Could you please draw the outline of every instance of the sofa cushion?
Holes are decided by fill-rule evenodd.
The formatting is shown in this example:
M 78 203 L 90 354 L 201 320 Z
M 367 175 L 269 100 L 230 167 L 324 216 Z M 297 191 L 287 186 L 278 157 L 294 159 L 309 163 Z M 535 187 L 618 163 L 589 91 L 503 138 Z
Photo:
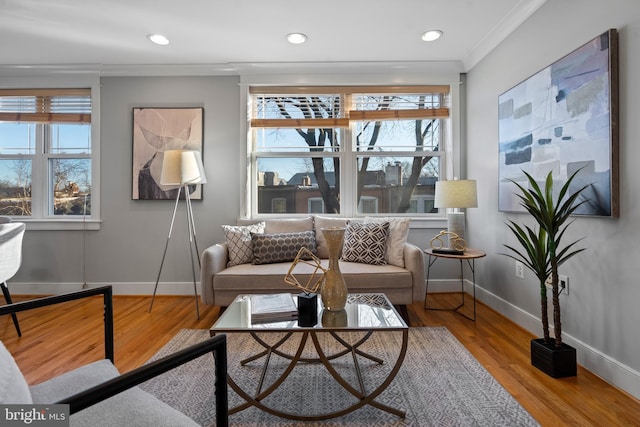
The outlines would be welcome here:
M 349 220 L 345 218 L 334 218 L 328 217 L 316 216 L 315 218 L 314 225 L 316 233 L 317 250 L 317 254 L 319 258 L 326 259 L 329 257 L 329 252 L 327 242 L 325 237 L 321 230 L 324 228 L 347 227 L 346 226 L 349 222 Z
M 316 254 L 316 246 L 315 231 L 310 231 L 287 233 L 263 234 L 252 233 L 251 235 L 253 246 L 253 264 L 264 264 L 289 261 L 293 261 L 302 247 L 306 248 L 314 254 Z
M 389 226 L 389 221 L 382 223 L 351 223 L 347 225 L 345 233 L 342 254 L 342 259 L 345 261 L 376 265 L 382 265 L 386 264 L 385 257 L 385 249 Z
M 309 217 L 299 218 L 287 218 L 269 219 L 265 221 L 265 233 L 270 234 L 281 233 L 312 231 L 314 228 L 314 219 L 310 215 Z
M 227 306 L 240 294 L 259 294 L 285 292 L 299 293 L 298 289 L 287 284 L 282 280 L 292 264 L 288 262 L 261 265 L 245 264 L 225 269 L 214 276 L 212 285 L 216 290 L 216 304 Z M 340 268 L 350 293 L 385 293 L 394 304 L 408 304 L 412 302 L 413 277 L 411 271 L 392 265 L 375 265 L 347 262 L 340 260 Z M 302 283 L 306 283 L 314 272 L 314 266 L 301 263 L 296 266 L 296 278 Z M 323 268 L 328 268 L 328 260 L 322 259 Z
M 14 359 L 0 340 L 0 404 L 32 404 L 32 397 L 25 379 Z
M 66 372 L 58 376 L 31 387 L 34 403 L 39 404 L 52 403 L 66 398 L 116 377 L 121 374 L 109 360 L 103 359 L 83 366 L 74 370 Z
M 156 397 L 137 387 L 134 387 L 108 399 L 76 413 L 70 416 L 70 427 L 150 427 L 200 427 L 200 425 L 186 415 L 170 406 Z M 98 424 L 95 420 L 100 420 Z
M 395 265 L 400 267 L 404 267 L 404 246 L 408 237 L 410 229 L 410 218 L 404 218 L 370 217 L 365 217 L 364 222 L 367 223 L 380 223 L 389 222 L 389 233 L 386 241 L 385 256 L 385 261 L 389 264 Z
M 133 387 L 104 401 L 100 402 L 74 414 L 70 418 L 70 423 L 72 427 L 82 426 L 93 427 L 97 425 L 104 426 L 147 426 L 152 425 L 156 427 L 197 426 L 198 424 L 180 412 L 162 402 L 152 395 L 137 387 Z M 43 404 L 54 403 L 88 389 L 118 376 L 120 372 L 107 360 L 101 360 L 71 371 L 32 387 L 35 404 Z
M 265 229 L 265 222 L 259 222 L 254 224 L 243 226 L 239 226 L 223 225 L 222 227 L 226 239 L 228 250 L 228 256 L 229 260 L 227 265 L 232 266 L 247 263 L 251 263 L 253 260 L 253 244 L 251 238 L 251 233 L 264 233 Z

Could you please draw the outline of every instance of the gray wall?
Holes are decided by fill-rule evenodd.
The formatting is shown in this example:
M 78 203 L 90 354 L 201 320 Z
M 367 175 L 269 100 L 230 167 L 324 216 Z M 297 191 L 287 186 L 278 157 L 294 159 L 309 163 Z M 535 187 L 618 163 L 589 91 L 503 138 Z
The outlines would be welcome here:
M 223 238 L 219 224 L 235 221 L 240 203 L 238 172 L 240 166 L 239 77 L 115 77 L 101 79 L 101 175 L 102 225 L 100 231 L 86 231 L 86 279 L 89 284 L 116 284 L 120 293 L 149 294 L 156 278 L 170 223 L 174 201 L 139 201 L 131 199 L 132 166 L 132 107 L 204 107 L 204 161 L 208 182 L 203 188 L 203 200 L 192 202 L 197 225 L 198 244 L 201 249 Z M 23 265 L 13 282 L 30 284 L 29 291 L 54 292 L 75 288 L 83 282 L 82 252 L 83 246 L 82 231 L 32 231 L 25 234 Z M 172 291 L 192 293 L 191 280 L 184 203 L 181 203 L 161 278 L 161 282 L 178 283 L 178 287 L 171 286 Z
M 56 293 L 78 289 L 85 281 L 92 286 L 107 284 L 114 286 L 114 292 L 121 294 L 151 295 L 158 272 L 174 205 L 174 201 L 143 201 L 131 199 L 132 173 L 132 108 L 137 107 L 204 107 L 204 163 L 208 181 L 203 187 L 203 201 L 193 201 L 199 250 L 224 239 L 220 225 L 235 222 L 239 215 L 243 188 L 241 180 L 245 164 L 242 146 L 245 140 L 241 132 L 240 77 L 105 77 L 101 78 L 101 181 L 102 225 L 97 231 L 29 231 L 25 234 L 23 263 L 17 275 L 11 281 L 12 293 Z M 193 294 L 184 206 L 181 202 L 160 281 L 159 293 L 174 294 Z M 410 241 L 423 246 L 441 229 L 446 227 L 446 221 L 438 221 L 431 227 L 412 230 Z M 444 289 L 456 278 L 448 279 L 448 265 L 440 262 L 434 269 L 435 289 Z M 83 247 L 86 261 L 83 269 Z
M 538 320 L 540 316 L 539 295 L 535 278 L 528 270 L 524 280 L 516 278 L 514 261 L 499 254 L 506 242 L 516 244 L 503 223 L 510 218 L 521 222 L 527 217 L 522 214 L 505 214 L 497 211 L 498 147 L 498 95 L 610 28 L 619 30 L 620 76 L 620 219 L 578 218 L 566 236 L 568 242 L 586 235 L 583 245 L 589 249 L 563 266 L 560 272 L 570 277 L 570 294 L 562 297 L 564 340 L 578 347 L 579 362 L 598 374 L 639 396 L 640 344 L 640 321 L 637 255 L 640 238 L 640 170 L 636 164 L 640 154 L 638 139 L 640 135 L 640 85 L 637 80 L 640 69 L 640 3 L 635 0 L 549 0 L 541 9 L 511 35 L 496 49 L 468 73 L 468 108 L 467 115 L 468 177 L 478 180 L 479 207 L 468 211 L 468 226 L 473 244 L 487 249 L 488 257 L 479 267 L 480 284 L 484 289 L 483 299 L 540 337 L 541 331 Z

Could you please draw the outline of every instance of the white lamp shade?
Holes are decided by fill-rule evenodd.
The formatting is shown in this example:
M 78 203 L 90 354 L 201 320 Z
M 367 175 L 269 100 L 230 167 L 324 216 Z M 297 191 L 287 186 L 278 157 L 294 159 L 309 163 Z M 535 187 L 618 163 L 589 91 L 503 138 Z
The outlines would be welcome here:
M 477 189 L 475 180 L 450 180 L 448 181 L 437 181 L 435 188 L 434 207 L 439 208 L 468 208 L 477 207 Z
M 201 184 L 206 183 L 206 176 L 204 170 L 200 152 L 189 150 L 170 150 L 164 152 L 164 156 L 161 177 L 161 185 Z

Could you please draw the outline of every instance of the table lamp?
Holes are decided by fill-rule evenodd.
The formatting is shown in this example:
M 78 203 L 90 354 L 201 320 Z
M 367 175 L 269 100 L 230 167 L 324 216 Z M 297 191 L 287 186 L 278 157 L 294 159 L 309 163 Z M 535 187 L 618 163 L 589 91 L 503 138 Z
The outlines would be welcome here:
M 447 224 L 448 232 L 457 234 L 460 238 L 465 239 L 465 213 L 456 209 L 465 208 L 477 207 L 477 189 L 475 180 L 450 180 L 448 181 L 437 181 L 435 187 L 434 207 L 439 208 L 452 208 L 456 210 L 447 212 Z
M 189 190 L 188 185 L 201 184 L 206 183 L 206 177 L 203 166 L 200 152 L 191 150 L 169 150 L 164 152 L 163 164 L 160 182 L 161 185 L 175 185 L 179 186 L 165 247 L 152 298 L 149 310 L 151 312 L 162 270 L 173 228 L 177 209 L 182 191 L 184 190 L 189 234 L 190 252 L 193 276 L 193 282 L 197 316 L 199 320 L 199 312 L 194 255 L 193 251 L 195 246 L 195 258 L 200 262 L 199 251 L 197 245 L 194 219 Z

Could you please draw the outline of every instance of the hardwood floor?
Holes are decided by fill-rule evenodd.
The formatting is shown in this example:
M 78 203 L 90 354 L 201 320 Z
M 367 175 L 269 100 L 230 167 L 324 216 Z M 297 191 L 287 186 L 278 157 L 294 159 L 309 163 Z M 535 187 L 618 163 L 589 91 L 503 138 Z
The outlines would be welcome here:
M 552 379 L 531 366 L 529 360 L 529 342 L 531 335 L 499 314 L 479 303 L 476 323 L 448 311 L 425 311 L 419 302 L 407 307 L 412 326 L 446 326 L 493 376 L 544 426 L 601 426 L 640 425 L 640 402 L 580 367 L 576 378 Z M 31 385 L 104 356 L 101 297 L 71 302 L 52 308 L 44 308 L 18 314 L 23 336 L 18 338 L 10 316 L 0 317 L 0 338 L 14 356 Z M 116 365 L 122 373 L 140 366 L 182 328 L 207 329 L 219 316 L 219 307 L 200 305 L 201 320 L 196 319 L 193 297 L 157 296 L 152 313 L 147 312 L 150 300 L 149 296 L 114 296 L 115 349 Z M 452 304 L 456 295 L 441 294 L 430 298 L 430 303 Z M 14 300 L 18 301 L 34 297 L 16 296 Z

